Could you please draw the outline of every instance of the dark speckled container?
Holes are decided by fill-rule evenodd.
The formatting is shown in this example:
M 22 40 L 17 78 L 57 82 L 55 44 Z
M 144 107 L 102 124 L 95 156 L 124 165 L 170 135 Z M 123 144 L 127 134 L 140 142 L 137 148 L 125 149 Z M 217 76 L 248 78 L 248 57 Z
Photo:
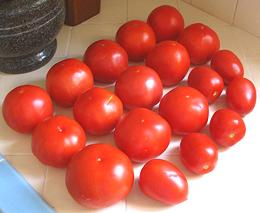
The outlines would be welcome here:
M 53 56 L 56 50 L 57 44 L 56 37 L 64 22 L 65 17 L 64 0 L 0 0 L 0 71 L 7 73 L 23 73 L 32 71 L 46 64 Z

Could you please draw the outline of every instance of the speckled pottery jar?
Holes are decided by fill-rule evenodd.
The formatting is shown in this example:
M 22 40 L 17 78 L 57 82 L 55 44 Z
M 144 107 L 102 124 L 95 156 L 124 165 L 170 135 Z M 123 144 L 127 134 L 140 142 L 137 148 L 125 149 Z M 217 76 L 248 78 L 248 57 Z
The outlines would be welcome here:
M 23 73 L 32 71 L 41 67 L 47 63 L 53 56 L 57 47 L 56 37 L 64 22 L 65 16 L 64 0 L 0 0 L 0 71 L 7 73 Z

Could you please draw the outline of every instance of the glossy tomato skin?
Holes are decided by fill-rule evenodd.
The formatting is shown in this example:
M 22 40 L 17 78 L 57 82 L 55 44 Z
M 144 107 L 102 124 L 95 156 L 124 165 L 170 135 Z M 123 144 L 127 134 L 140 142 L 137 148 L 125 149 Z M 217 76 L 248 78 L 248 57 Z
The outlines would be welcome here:
M 118 124 L 115 129 L 114 135 L 115 143 L 123 152 L 127 154 L 130 159 L 135 162 L 143 162 L 159 155 L 167 148 L 171 139 L 171 129 L 167 121 L 160 116 L 154 112 L 144 108 L 137 108 L 132 110 L 122 118 Z
M 77 153 L 85 147 L 86 141 L 86 136 L 84 131 L 80 125 L 74 120 L 64 116 L 55 116 L 44 121 L 38 124 L 34 130 L 32 134 L 32 151 L 35 156 L 44 164 L 55 167 L 61 168 L 66 167 L 70 160 L 73 155 Z
M 207 99 L 197 90 L 193 88 L 185 86 L 181 86 L 172 90 L 165 95 L 162 99 L 159 106 L 159 114 L 167 120 L 171 126 L 173 133 L 179 135 L 183 135 L 191 133 L 200 131 L 206 124 L 208 119 L 209 109 Z
M 178 83 L 183 79 L 187 72 L 189 68 L 190 64 L 190 58 L 188 53 L 185 47 L 177 42 L 173 41 L 165 41 L 158 43 L 155 47 L 148 55 L 145 62 L 147 66 L 153 68 L 159 75 L 161 79 L 164 86 L 170 86 L 174 85 Z
M 3 116 L 5 120 L 9 127 L 18 132 L 23 133 L 30 133 L 34 129 L 37 124 L 46 119 L 52 116 L 53 112 L 53 107 L 51 99 L 47 92 L 41 88 L 37 86 L 29 85 L 23 85 L 17 87 L 8 93 L 5 98 L 2 106 L 2 110 Z
M 120 75 L 120 74 L 124 72 L 128 66 L 128 56 L 125 50 L 117 43 L 111 40 L 98 40 L 89 46 L 86 51 L 84 57 L 84 61 L 90 68 L 91 69 L 94 76 L 95 80 L 99 82 L 110 83 L 115 82 Z
M 184 27 L 184 20 L 180 12 L 175 8 L 169 5 L 163 5 L 156 8 L 150 13 L 148 17 L 147 22 L 153 29 L 156 35 L 157 41 L 158 42 L 165 40 L 176 40 L 181 32 L 183 31 Z
M 179 42 L 186 47 L 190 55 L 191 59 L 191 63 L 195 65 L 204 64 L 210 60 L 215 52 L 220 48 L 220 41 L 217 34 L 212 29 L 205 25 L 200 23 L 196 23 L 190 25 L 184 29 L 184 30 L 180 35 L 178 39 L 178 43 Z
M 115 94 L 120 98 L 123 103 L 125 108 L 130 109 L 134 108 L 139 107 L 151 108 L 159 102 L 162 96 L 163 92 L 163 87 L 160 78 L 156 72 L 152 69 L 148 67 L 144 66 L 131 66 L 122 74 L 116 82 L 115 87 Z
M 88 66 L 87 66 L 82 62 L 80 60 L 71 58 L 72 59 L 66 59 L 57 63 L 48 71 L 46 79 L 46 87 L 48 92 L 54 101 L 59 105 L 63 107 L 72 107 L 79 95 L 83 94 L 85 92 L 93 87 L 93 77 L 91 71 Z
M 69 192 L 74 199 L 80 204 L 86 207 L 93 208 L 103 208 L 111 205 L 125 198 L 132 188 L 134 177 L 133 168 L 131 162 L 125 154 L 113 146 L 106 144 L 93 144 L 86 147 L 72 158 L 67 168 L 66 177 L 66 185 Z
M 197 174 L 205 174 L 210 172 L 215 168 L 218 158 L 218 150 L 216 144 L 207 135 L 200 133 L 192 133 L 188 135 L 187 135 L 181 140 L 180 147 L 180 156 L 181 160 L 187 169 Z
M 200 91 L 207 99 L 209 103 L 213 103 L 221 94 L 223 90 L 224 86 L 224 82 L 222 78 L 217 72 L 210 68 L 205 66 L 198 66 L 200 67 L 195 67 L 190 73 L 188 77 L 188 86 L 192 87 Z
M 246 132 L 246 127 L 244 122 L 240 115 L 234 111 L 233 111 L 229 109 L 220 109 L 214 113 L 210 121 L 210 125 L 209 126 L 211 135 L 215 142 L 225 147 L 233 146 L 235 144 L 243 138 Z
M 149 197 L 169 205 L 174 205 L 182 202 L 186 200 L 188 195 L 188 184 L 187 180 L 185 176 L 176 166 L 169 162 L 165 160 L 157 159 L 153 159 L 146 163 L 142 169 L 140 174 L 139 181 L 139 185 L 143 193 Z
M 107 134 L 112 131 L 119 120 L 123 112 L 123 105 L 120 99 L 114 94 L 104 89 L 95 87 L 80 96 L 77 100 L 73 108 L 73 113 L 75 118 L 88 133 L 94 135 L 102 135 Z
M 146 56 L 154 47 L 156 43 L 156 38 L 152 28 L 146 23 L 142 21 L 138 20 L 132 20 L 122 25 L 117 32 L 116 36 L 116 40 L 126 51 L 130 60 L 136 62 L 138 62 L 143 61 Z

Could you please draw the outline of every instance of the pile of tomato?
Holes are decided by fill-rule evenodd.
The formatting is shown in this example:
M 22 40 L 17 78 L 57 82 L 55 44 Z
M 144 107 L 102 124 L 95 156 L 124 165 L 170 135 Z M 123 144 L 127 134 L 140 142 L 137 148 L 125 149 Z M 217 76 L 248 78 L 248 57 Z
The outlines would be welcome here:
M 6 122 L 11 128 L 20 133 L 32 133 L 32 153 L 44 164 L 60 168 L 66 167 L 66 186 L 72 197 L 83 206 L 94 208 L 102 208 L 113 204 L 126 197 L 133 185 L 134 177 L 132 162 L 145 164 L 139 176 L 139 186 L 145 195 L 167 204 L 177 204 L 187 199 L 188 183 L 184 174 L 171 162 L 156 158 L 165 151 L 171 140 L 172 134 L 183 136 L 179 149 L 181 161 L 187 169 L 197 174 L 205 174 L 213 170 L 218 160 L 218 145 L 229 147 L 234 145 L 244 137 L 246 128 L 243 117 L 254 109 L 256 101 L 256 91 L 252 82 L 244 77 L 243 65 L 233 51 L 220 50 L 220 41 L 218 35 L 209 27 L 200 23 L 192 24 L 184 28 L 184 20 L 178 10 L 173 7 L 165 5 L 154 9 L 150 14 L 146 22 L 138 20 L 128 21 L 119 28 L 116 35 L 116 41 L 108 40 L 97 40 L 86 49 L 83 62 L 77 59 L 66 59 L 54 65 L 48 72 L 46 78 L 46 90 L 32 85 L 22 85 L 9 92 L 5 98 L 3 105 L 3 115 Z M 219 97 L 225 91 L 227 108 L 216 110 L 209 122 L 209 135 L 200 132 L 207 126 L 209 116 L 209 104 L 213 104 Z M 86 145 L 86 132 L 91 135 L 103 135 L 113 133 L 115 146 L 99 143 Z M 62 115 L 53 115 L 52 99 L 59 106 L 73 108 L 74 120 Z M 114 93 L 103 88 L 94 87 L 94 81 L 106 83 L 115 83 Z M 128 60 L 135 62 L 144 62 L 145 65 L 128 66 Z M 172 90 L 163 96 L 163 87 L 174 86 Z M 191 64 L 195 66 L 189 73 L 187 82 L 182 81 L 187 74 Z

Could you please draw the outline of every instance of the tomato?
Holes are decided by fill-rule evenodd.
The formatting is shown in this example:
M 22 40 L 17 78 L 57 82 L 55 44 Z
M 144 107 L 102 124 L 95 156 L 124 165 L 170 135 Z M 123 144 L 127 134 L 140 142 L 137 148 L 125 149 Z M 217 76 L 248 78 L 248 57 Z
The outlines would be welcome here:
M 169 205 L 173 205 L 177 204 L 186 200 L 188 195 L 188 184 L 187 180 L 185 176 L 176 166 L 169 162 L 165 160 L 157 159 L 153 159 L 146 163 L 142 169 L 140 174 L 139 181 L 139 185 L 144 194 L 152 198 L 161 202 Z
M 209 109 L 207 99 L 197 90 L 193 88 L 185 86 L 181 86 L 172 90 L 165 95 L 162 99 L 159 106 L 159 114 L 167 120 L 171 126 L 173 133 L 180 135 L 189 134 L 187 133 L 197 132 L 201 130 L 206 124 L 208 119 Z
M 53 112 L 53 107 L 51 99 L 47 92 L 41 88 L 37 86 L 29 85 L 24 85 L 17 87 L 8 93 L 3 102 L 2 109 L 3 116 L 5 120 L 9 127 L 18 132 L 23 133 L 31 133 L 35 126 L 39 123 L 45 119 L 52 116 Z
M 69 192 L 74 199 L 80 204 L 86 207 L 95 208 L 101 208 L 109 206 L 125 198 L 132 188 L 134 177 L 133 168 L 131 162 L 126 155 L 119 150 L 112 146 L 107 144 L 94 144 L 86 147 L 72 158 L 67 168 L 66 177 L 66 185 Z
M 233 79 L 237 77 L 243 77 L 244 73 L 243 65 L 242 64 L 240 60 L 232 51 L 226 50 L 218 50 L 213 56 L 211 62 L 211 67 L 220 74 L 223 78 L 225 83 L 228 84 Z
M 32 151 L 35 156 L 44 164 L 55 167 L 66 167 L 71 157 L 85 147 L 86 141 L 86 136 L 84 131 L 80 125 L 75 121 L 71 119 L 64 116 L 55 116 L 44 121 L 38 124 L 34 130 L 32 134 Z
M 162 96 L 163 92 L 163 87 L 160 78 L 156 72 L 152 69 L 148 67 L 144 66 L 131 66 L 122 74 L 116 82 L 115 87 L 115 93 L 121 100 L 126 108 L 131 109 L 131 108 L 140 107 L 151 108 L 159 102 Z
M 73 111 L 74 117 L 89 134 L 98 135 L 103 135 L 108 133 L 112 131 L 119 120 L 123 112 L 123 104 L 117 96 L 110 92 L 104 89 L 100 88 L 92 88 L 92 89 L 81 95 L 77 100 L 74 106 Z
M 238 77 L 231 81 L 227 88 L 226 95 L 227 104 L 229 108 L 237 112 L 241 115 L 243 116 L 249 113 L 254 109 L 256 102 L 256 90 L 254 85 L 251 81 L 247 79 L 242 77 Z
M 184 20 L 180 12 L 175 8 L 169 5 L 162 5 L 162 6 L 155 8 L 149 15 L 147 22 L 153 29 L 156 35 L 157 41 L 158 42 L 165 40 L 174 40 L 178 38 L 179 34 L 183 31 L 184 27 Z
M 221 94 L 223 90 L 224 86 L 224 82 L 221 76 L 211 68 L 205 66 L 201 66 L 199 67 L 195 67 L 190 73 L 188 77 L 188 85 L 200 91 L 207 99 L 209 103 L 213 103 Z
M 90 70 L 84 63 L 77 59 L 71 59 L 66 59 L 57 63 L 48 71 L 46 79 L 46 87 L 48 92 L 55 102 L 59 105 L 65 107 L 72 107 L 75 102 L 79 95 L 80 95 L 88 90 L 93 87 L 93 78 L 92 74 Z
M 164 86 L 169 86 L 174 85 L 178 83 L 183 79 L 187 72 L 189 68 L 190 64 L 190 58 L 188 53 L 185 47 L 178 43 L 174 41 L 163 41 L 156 45 L 156 46 L 148 55 L 145 62 L 147 66 L 153 68 L 159 75 L 161 79 Z
M 205 25 L 200 23 L 196 23 L 190 25 L 184 29 L 184 30 L 180 35 L 178 39 L 178 41 L 186 47 L 190 55 L 191 59 L 191 63 L 195 65 L 200 64 L 204 64 L 210 60 L 215 52 L 220 48 L 220 41 L 216 32 L 212 30 L 212 29 Z
M 180 147 L 180 157 L 182 161 L 186 168 L 193 172 L 197 174 L 203 174 L 208 173 L 214 169 L 216 165 L 218 158 L 218 151 L 217 147 L 213 141 L 207 135 L 200 133 L 192 133 L 188 135 L 187 135 L 181 140 Z
M 246 132 L 246 127 L 243 120 L 239 114 L 229 109 L 220 109 L 214 113 L 210 121 L 210 125 L 209 126 L 211 135 L 215 142 L 216 142 L 221 145 L 226 147 L 231 146 L 235 144 L 243 138 Z
M 132 110 L 122 118 L 118 124 L 115 129 L 114 135 L 115 143 L 122 151 L 126 153 L 131 160 L 135 162 L 143 162 L 147 160 L 155 157 L 161 154 L 168 146 L 171 139 L 171 129 L 167 121 L 160 116 L 154 112 L 144 108 L 137 108 Z
M 152 28 L 149 25 L 142 21 L 138 20 L 132 20 L 122 25 L 117 32 L 116 36 L 116 40 L 126 51 L 128 55 L 129 59 L 129 60 L 137 62 L 143 61 L 146 56 L 154 47 L 156 43 L 156 38 Z
M 120 45 L 115 42 L 111 40 L 98 40 L 89 46 L 86 51 L 84 57 L 84 61 L 90 68 L 91 69 L 94 76 L 95 80 L 100 82 L 111 83 L 117 80 L 121 73 L 125 71 L 128 66 L 128 56 L 126 52 Z

